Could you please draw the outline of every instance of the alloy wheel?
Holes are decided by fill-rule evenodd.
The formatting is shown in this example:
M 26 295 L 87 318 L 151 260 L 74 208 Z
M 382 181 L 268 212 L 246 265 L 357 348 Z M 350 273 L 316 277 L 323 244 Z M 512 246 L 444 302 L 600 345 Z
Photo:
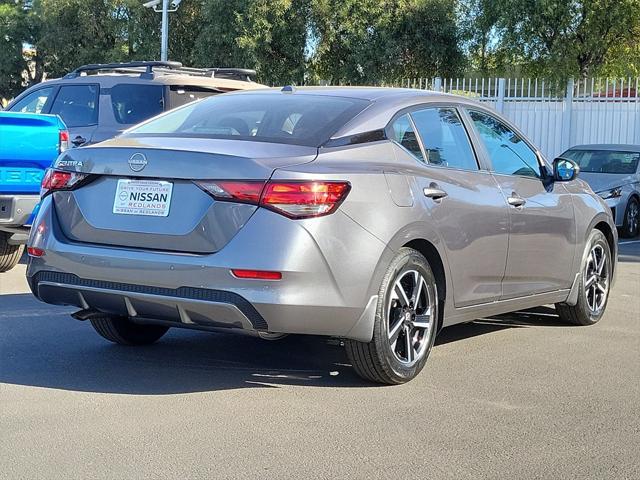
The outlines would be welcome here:
M 402 364 L 410 366 L 421 360 L 427 351 L 434 331 L 435 294 L 431 292 L 423 275 L 414 269 L 402 273 L 396 280 L 389 298 L 387 309 L 387 332 L 389 344 L 394 355 Z
M 609 288 L 609 271 L 607 265 L 609 260 L 605 248 L 601 245 L 596 243 L 592 248 L 587 259 L 584 275 L 584 288 L 588 307 L 592 314 L 599 314 L 606 302 Z

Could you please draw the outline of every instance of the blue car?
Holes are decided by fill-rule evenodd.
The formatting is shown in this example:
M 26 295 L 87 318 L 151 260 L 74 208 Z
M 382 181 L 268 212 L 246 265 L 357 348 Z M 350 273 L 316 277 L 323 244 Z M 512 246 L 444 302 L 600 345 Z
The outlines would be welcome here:
M 63 150 L 68 148 L 69 134 L 65 125 L 58 116 L 21 113 L 0 112 L 0 272 L 8 271 L 17 264 L 22 254 L 23 246 L 27 240 L 30 226 L 38 208 L 41 182 L 45 171 Z
M 561 155 L 576 162 L 580 168 L 580 178 L 588 182 L 593 191 L 603 198 L 612 211 L 616 224 L 620 231 L 621 236 L 629 238 L 636 237 L 640 232 L 640 145 L 595 144 L 574 146 Z

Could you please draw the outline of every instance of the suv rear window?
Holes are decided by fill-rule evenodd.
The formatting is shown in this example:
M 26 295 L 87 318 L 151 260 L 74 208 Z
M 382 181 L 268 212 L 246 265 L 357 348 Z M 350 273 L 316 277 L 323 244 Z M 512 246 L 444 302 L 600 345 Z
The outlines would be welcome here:
M 292 144 L 317 147 L 326 142 L 333 133 L 367 107 L 370 102 L 363 99 L 324 96 L 285 94 L 257 94 L 252 93 L 214 96 L 172 111 L 160 117 L 131 130 L 127 136 L 146 136 L 151 135 L 164 136 L 197 137 L 246 140 Z
M 120 124 L 125 124 L 130 125 L 139 123 L 163 112 L 164 108 L 164 87 L 159 85 L 118 84 L 110 89 L 111 93 L 111 102 L 115 119 Z
M 59 115 L 68 127 L 83 127 L 97 124 L 98 118 L 98 99 L 99 87 L 96 85 L 65 85 L 60 88 L 49 113 Z

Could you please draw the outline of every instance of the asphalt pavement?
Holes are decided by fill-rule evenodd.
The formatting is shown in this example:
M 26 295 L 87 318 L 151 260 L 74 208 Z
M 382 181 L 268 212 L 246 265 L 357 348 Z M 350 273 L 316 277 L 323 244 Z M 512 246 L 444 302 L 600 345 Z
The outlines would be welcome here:
M 174 330 L 151 347 L 122 347 L 109 344 L 94 333 L 90 325 L 69 318 L 72 309 L 41 304 L 28 293 L 23 265 L 0 277 L 0 478 L 14 479 L 237 478 L 289 478 L 548 479 L 640 479 L 640 241 L 621 244 L 619 271 L 605 318 L 593 327 L 564 326 L 549 307 L 491 318 L 443 330 L 424 371 L 417 379 L 403 386 L 386 387 L 368 384 L 355 376 L 342 348 L 321 338 L 291 337 L 273 343 L 246 336 Z

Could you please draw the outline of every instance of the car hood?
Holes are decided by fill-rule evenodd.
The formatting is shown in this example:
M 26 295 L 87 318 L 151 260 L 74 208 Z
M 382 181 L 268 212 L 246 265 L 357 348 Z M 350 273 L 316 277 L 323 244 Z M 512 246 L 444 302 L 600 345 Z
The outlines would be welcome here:
M 638 175 L 620 174 L 592 173 L 586 172 L 580 172 L 579 177 L 580 178 L 588 183 L 594 192 L 598 193 L 638 181 Z

